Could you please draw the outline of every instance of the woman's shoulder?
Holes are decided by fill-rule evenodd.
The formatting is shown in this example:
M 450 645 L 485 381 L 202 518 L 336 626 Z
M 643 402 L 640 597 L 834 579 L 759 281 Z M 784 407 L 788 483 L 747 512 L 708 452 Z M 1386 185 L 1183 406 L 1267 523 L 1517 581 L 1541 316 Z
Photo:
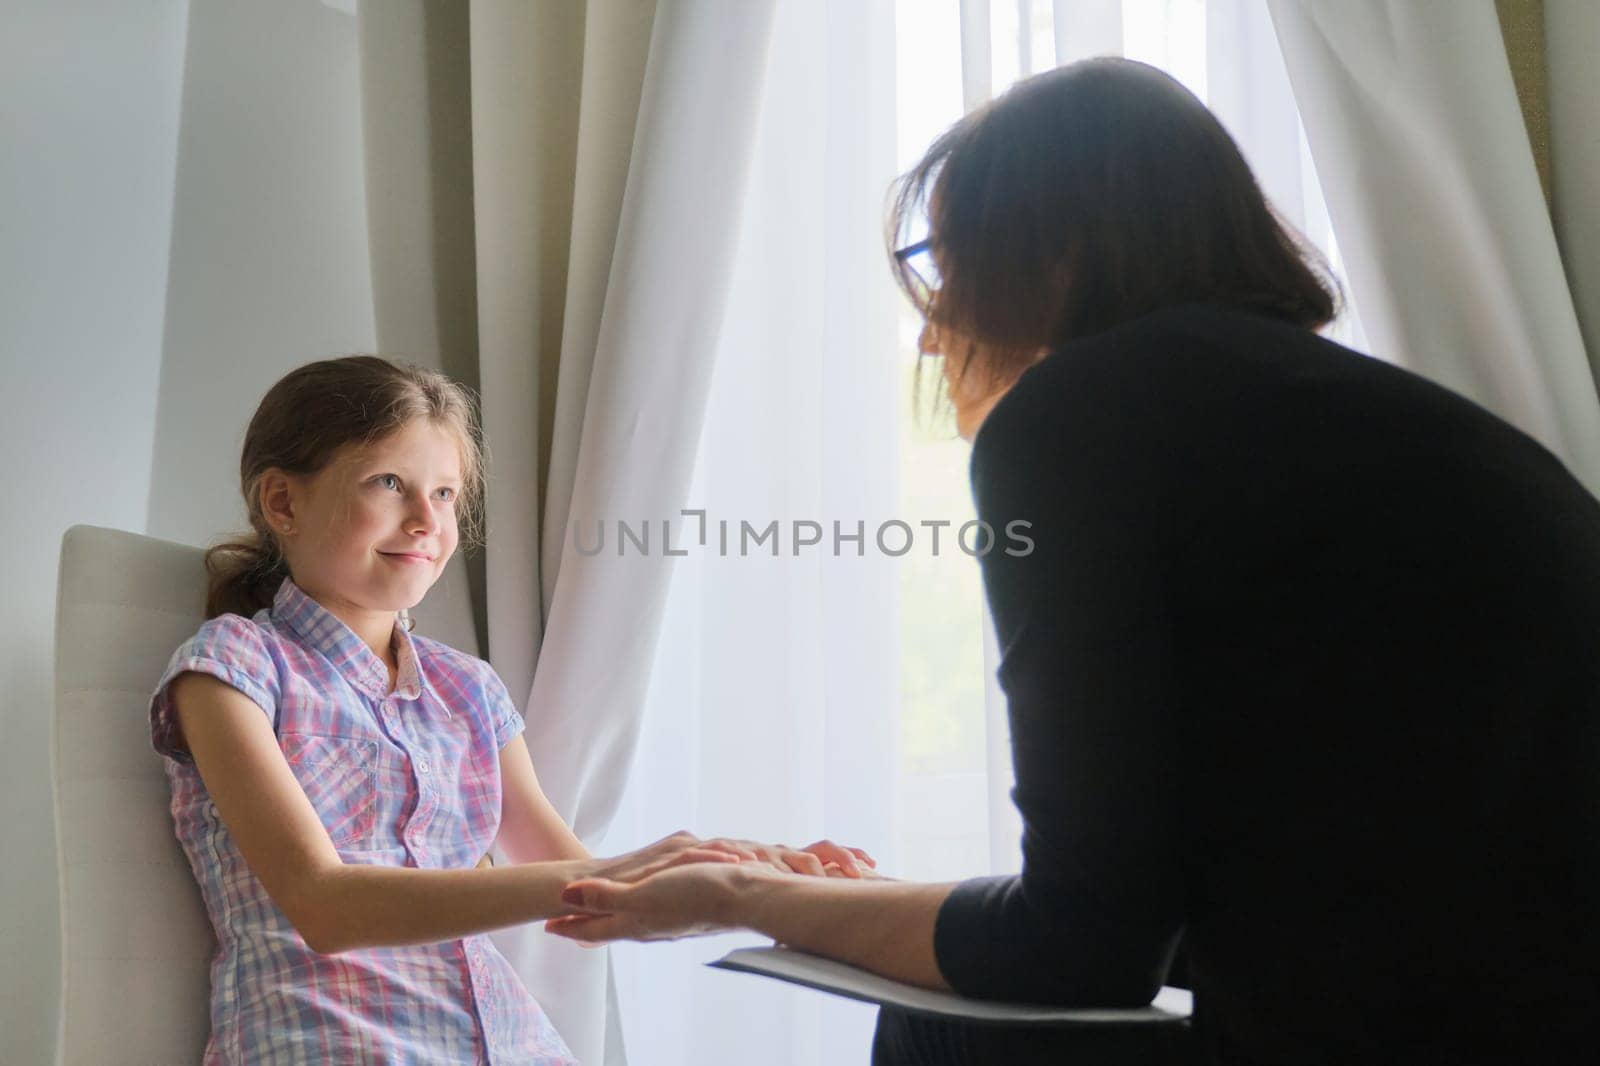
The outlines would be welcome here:
M 1290 375 L 1308 359 L 1336 359 L 1339 364 L 1372 362 L 1309 330 L 1255 310 L 1212 303 L 1186 303 L 1166 306 L 1060 346 L 1024 372 L 982 426 L 991 438 L 1100 435 L 1149 434 L 1153 425 L 1167 425 L 1203 409 L 1216 413 L 1218 403 L 1239 395 L 1238 380 Z
M 1268 347 L 1275 353 L 1288 349 L 1335 346 L 1315 332 L 1255 309 L 1203 302 L 1191 302 L 1161 307 L 1098 332 L 1069 342 L 1049 354 L 1038 366 L 1044 371 L 1038 377 L 1080 374 L 1101 378 L 1145 381 L 1164 366 L 1178 373 L 1188 368 L 1189 356 L 1198 350 L 1215 351 L 1242 347 L 1252 350 Z M 1206 367 L 1213 374 L 1219 369 L 1214 363 Z
M 970 473 L 975 488 L 1010 485 L 1018 491 L 1048 492 L 1069 481 L 1080 488 L 1113 480 L 1125 495 L 1134 485 L 1155 485 L 1165 479 L 1149 475 L 1182 459 L 1184 442 L 1196 419 L 1226 413 L 1230 397 L 1239 392 L 1235 360 L 1197 357 L 1238 348 L 1317 341 L 1315 334 L 1249 311 L 1214 304 L 1194 303 L 1166 306 L 1055 348 L 1026 370 L 996 403 L 980 426 L 972 445 Z

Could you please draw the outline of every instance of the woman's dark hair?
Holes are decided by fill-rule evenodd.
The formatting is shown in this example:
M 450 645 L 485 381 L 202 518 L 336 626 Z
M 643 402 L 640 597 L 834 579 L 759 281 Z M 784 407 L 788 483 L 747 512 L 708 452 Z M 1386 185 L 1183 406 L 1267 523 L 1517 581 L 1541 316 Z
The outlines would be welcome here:
M 1209 302 L 1250 309 L 1314 330 L 1333 320 L 1341 300 L 1338 283 L 1320 253 L 1271 208 L 1235 143 L 1214 115 L 1178 81 L 1152 66 L 1124 59 L 1098 57 L 1024 80 L 947 130 L 893 189 L 888 234 L 893 247 L 915 240 L 924 216 L 940 280 L 934 289 L 898 256 L 893 262 L 899 283 L 935 331 L 945 330 L 969 343 L 958 374 L 973 370 L 1006 385 L 1046 350 L 1174 303 Z
M 479 538 L 485 463 L 481 433 L 470 392 L 437 371 L 368 355 L 318 361 L 297 368 L 277 382 L 263 398 L 248 427 L 241 456 L 241 486 L 251 531 L 208 549 L 204 560 L 208 574 L 207 619 L 229 612 L 248 616 L 271 604 L 279 585 L 289 574 L 281 549 L 262 513 L 259 490 L 264 473 L 275 468 L 294 475 L 313 476 L 325 468 L 345 445 L 370 445 L 422 417 L 454 433 L 460 445 L 463 484 L 457 500 L 461 545 L 471 548 Z

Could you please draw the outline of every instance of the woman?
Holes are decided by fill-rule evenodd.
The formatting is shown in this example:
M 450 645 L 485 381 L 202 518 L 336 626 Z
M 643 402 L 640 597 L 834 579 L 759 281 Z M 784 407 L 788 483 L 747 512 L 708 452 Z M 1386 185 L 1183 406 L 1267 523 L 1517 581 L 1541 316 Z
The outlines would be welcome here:
M 628 887 L 591 879 L 570 885 L 566 899 L 590 913 L 548 922 L 551 931 L 587 940 L 675 936 L 737 926 L 910 983 L 1002 1000 L 1123 1007 L 1147 1003 L 1166 978 L 1181 934 L 1197 1003 L 1192 1049 L 1123 1048 L 1136 1062 L 1188 1055 L 1225 1063 L 1573 1061 L 1596 1037 L 1600 776 L 1600 507 L 1546 449 L 1477 406 L 1414 375 L 1317 336 L 1336 311 L 1336 290 L 1312 252 L 1273 216 L 1235 145 L 1201 103 L 1169 77 L 1145 65 L 1106 58 L 1033 77 L 955 125 L 902 181 L 893 218 L 901 235 L 925 203 L 938 278 L 900 270 L 927 323 L 923 351 L 941 356 L 960 431 L 974 441 L 971 475 L 979 516 L 995 529 L 1027 520 L 1033 551 L 986 555 L 983 576 L 1001 648 L 1023 832 L 1023 874 L 947 885 L 796 879 L 741 866 L 670 869 Z M 1071 1034 L 940 1025 L 885 1011 L 874 1048 L 876 1062 L 1068 1061 L 1083 1049 Z

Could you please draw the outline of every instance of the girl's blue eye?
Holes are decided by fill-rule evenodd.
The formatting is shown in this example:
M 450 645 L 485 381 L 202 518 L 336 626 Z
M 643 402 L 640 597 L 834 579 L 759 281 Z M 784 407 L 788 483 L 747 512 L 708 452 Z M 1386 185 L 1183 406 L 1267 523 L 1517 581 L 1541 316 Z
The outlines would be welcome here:
M 399 480 L 397 476 L 392 474 L 380 475 L 376 480 L 385 487 L 399 489 Z
M 454 500 L 457 492 L 453 489 L 448 487 L 444 487 L 438 490 L 442 494 L 442 498 L 446 500 Z

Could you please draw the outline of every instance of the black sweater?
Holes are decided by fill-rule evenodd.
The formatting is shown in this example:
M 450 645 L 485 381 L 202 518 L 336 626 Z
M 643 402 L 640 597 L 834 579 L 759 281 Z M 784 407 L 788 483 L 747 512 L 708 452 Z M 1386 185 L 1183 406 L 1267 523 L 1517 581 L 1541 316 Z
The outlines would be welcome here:
M 1268 317 L 1205 304 L 1168 308 L 1059 349 L 1028 371 L 985 420 L 973 448 L 972 479 L 979 515 L 999 533 L 982 573 L 1001 647 L 1023 833 L 1023 875 L 963 883 L 939 912 L 935 941 L 940 968 L 956 990 L 981 997 L 1048 1003 L 1145 1004 L 1162 983 L 1181 935 L 1198 1003 L 1197 1025 L 1214 1059 L 1287 1063 L 1533 1061 L 1533 1047 L 1566 1048 L 1600 1016 L 1600 505 L 1544 447 L 1475 404 L 1420 377 Z M 1003 533 L 1015 521 L 1031 522 L 1027 555 Z

